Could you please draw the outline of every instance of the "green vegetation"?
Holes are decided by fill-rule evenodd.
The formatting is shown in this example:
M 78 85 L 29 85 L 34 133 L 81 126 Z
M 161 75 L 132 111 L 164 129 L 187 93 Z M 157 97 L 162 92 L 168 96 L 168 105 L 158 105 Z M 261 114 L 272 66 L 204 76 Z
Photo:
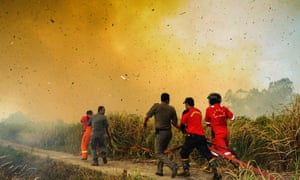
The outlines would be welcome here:
M 238 158 L 245 162 L 249 162 L 251 166 L 260 168 L 279 174 L 299 179 L 299 157 L 300 119 L 300 97 L 298 96 L 294 102 L 278 115 L 266 116 L 261 116 L 255 119 L 239 116 L 236 120 L 229 123 L 230 141 L 230 146 L 236 153 Z M 80 151 L 81 135 L 81 123 L 73 124 L 67 124 L 62 121 L 57 121 L 53 123 L 37 122 L 32 122 L 19 112 L 0 122 L 0 137 L 4 139 L 10 140 L 32 146 L 71 153 L 79 155 Z M 149 121 L 148 129 L 143 129 L 143 117 L 136 115 L 122 113 L 124 114 L 107 114 L 113 139 L 114 150 L 110 149 L 109 154 L 109 158 L 120 159 L 152 159 L 152 153 L 139 149 L 129 149 L 133 146 L 138 146 L 146 148 L 153 149 L 154 138 L 153 121 Z M 263 178 L 256 175 L 251 171 L 244 169 L 240 169 L 239 174 L 233 171 L 228 163 L 221 162 L 219 163 L 227 167 L 226 172 L 228 176 L 234 179 L 258 179 Z M 183 135 L 174 128 L 173 138 L 169 147 L 171 148 L 180 146 L 183 141 Z M 199 164 L 205 162 L 197 153 L 192 153 L 192 160 Z M 169 153 L 171 158 L 178 161 L 178 150 L 173 153 Z

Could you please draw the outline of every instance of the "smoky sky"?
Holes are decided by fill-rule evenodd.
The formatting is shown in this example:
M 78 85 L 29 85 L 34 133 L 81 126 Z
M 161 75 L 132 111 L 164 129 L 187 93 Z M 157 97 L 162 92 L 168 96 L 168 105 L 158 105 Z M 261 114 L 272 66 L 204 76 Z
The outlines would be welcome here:
M 144 114 L 152 104 L 159 101 L 161 92 L 168 92 L 171 96 L 171 103 L 179 112 L 183 110 L 182 102 L 186 96 L 193 96 L 199 109 L 204 109 L 207 104 L 207 96 L 211 91 L 224 93 L 229 89 L 265 88 L 270 82 L 287 76 L 294 82 L 297 92 L 300 88 L 298 79 L 299 59 L 299 1 L 265 1 L 261 2 L 219 1 L 142 1 L 72 1 L 4 0 L 0 0 L 0 106 L 0 119 L 20 110 L 38 120 L 49 120 L 62 119 L 68 122 L 77 122 L 82 114 L 89 109 L 96 111 L 98 105 L 104 105 L 108 112 L 123 112 Z

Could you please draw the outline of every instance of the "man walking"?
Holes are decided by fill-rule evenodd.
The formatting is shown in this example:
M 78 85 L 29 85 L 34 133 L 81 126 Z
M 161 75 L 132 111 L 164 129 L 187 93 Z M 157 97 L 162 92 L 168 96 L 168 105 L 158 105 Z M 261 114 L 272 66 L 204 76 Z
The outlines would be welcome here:
M 184 143 L 180 153 L 183 166 L 183 171 L 179 171 L 177 175 L 190 176 L 189 167 L 189 156 L 195 147 L 196 148 L 202 156 L 206 158 L 209 163 L 210 166 L 213 170 L 214 175 L 213 180 L 217 180 L 221 178 L 220 172 L 218 172 L 217 164 L 210 151 L 207 145 L 207 141 L 205 135 L 204 129 L 202 125 L 202 114 L 200 110 L 194 107 L 194 99 L 191 97 L 187 97 L 184 102 L 186 108 L 182 115 L 180 126 L 182 132 L 186 135 Z
M 161 103 L 155 103 L 150 109 L 146 115 L 145 119 L 144 120 L 144 128 L 148 127 L 147 126 L 147 122 L 153 115 L 155 119 L 155 145 L 154 149 L 156 158 L 158 158 L 158 162 L 156 175 L 161 176 L 163 176 L 163 167 L 165 163 L 172 171 L 171 177 L 173 178 L 177 175 L 177 171 L 178 167 L 177 164 L 171 161 L 164 152 L 167 148 L 172 137 L 171 124 L 177 126 L 177 122 L 178 120 L 175 108 L 174 107 L 169 105 L 170 99 L 170 97 L 168 93 L 162 93 L 161 96 Z
M 109 127 L 106 116 L 104 115 L 105 113 L 105 107 L 103 106 L 99 106 L 98 109 L 98 113 L 91 117 L 91 118 L 88 124 L 91 125 L 92 129 L 91 138 L 91 149 L 93 160 L 92 166 L 97 166 L 99 165 L 98 161 L 97 148 L 101 149 L 100 150 L 100 155 L 102 158 L 104 164 L 108 163 L 107 162 L 106 144 L 105 141 L 105 133 L 107 134 L 110 145 L 111 145 L 111 137 L 108 126 Z

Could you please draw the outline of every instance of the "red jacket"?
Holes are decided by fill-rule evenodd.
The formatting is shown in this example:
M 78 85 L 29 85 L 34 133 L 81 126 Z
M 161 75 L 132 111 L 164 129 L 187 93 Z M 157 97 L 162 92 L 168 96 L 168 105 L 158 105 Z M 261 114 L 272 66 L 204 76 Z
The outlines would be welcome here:
M 217 103 L 211 106 L 209 106 L 206 110 L 205 120 L 207 125 L 210 125 L 214 130 L 214 127 L 227 127 L 227 119 L 231 119 L 232 120 L 234 119 L 234 115 L 233 114 L 228 108 Z
M 83 125 L 83 130 L 87 130 L 86 129 L 88 125 L 88 121 L 90 117 L 87 115 L 83 116 L 82 116 L 80 121 Z
M 205 133 L 202 124 L 202 114 L 200 110 L 196 108 L 193 107 L 188 109 L 190 110 L 187 113 L 183 114 L 181 120 L 181 124 L 183 124 L 187 127 L 186 130 L 188 134 L 194 134 L 201 135 L 205 135 Z

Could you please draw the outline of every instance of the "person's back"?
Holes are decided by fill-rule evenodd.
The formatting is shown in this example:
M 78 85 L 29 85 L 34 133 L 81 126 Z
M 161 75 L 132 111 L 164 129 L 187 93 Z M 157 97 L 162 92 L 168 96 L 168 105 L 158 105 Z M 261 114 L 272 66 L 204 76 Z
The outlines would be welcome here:
M 98 113 L 91 118 L 92 134 L 93 137 L 101 137 L 106 133 L 106 129 L 108 126 L 107 120 L 105 115 Z
M 187 126 L 186 132 L 191 134 L 204 135 L 206 135 L 205 134 L 202 123 L 202 114 L 200 110 L 194 107 L 190 107 L 187 113 L 186 113 L 182 115 L 182 119 L 183 123 L 189 124 Z
M 221 106 L 221 95 L 217 93 L 211 93 L 208 97 L 209 103 L 210 105 L 206 110 L 205 120 L 207 125 L 211 127 L 212 133 L 212 148 L 221 153 L 225 155 L 230 155 L 232 154 L 229 149 L 228 146 L 228 137 L 227 120 L 229 119 L 234 120 L 234 116 L 232 112 L 226 107 L 225 106 Z M 213 155 L 217 155 L 216 153 L 212 151 Z
M 173 107 L 168 104 L 164 102 L 160 103 L 158 103 L 154 104 L 150 111 L 147 114 L 147 116 L 151 116 L 154 115 L 155 119 L 155 128 L 162 129 L 170 129 L 171 127 L 171 121 L 173 120 L 177 120 L 177 116 L 174 107 Z
M 157 170 L 156 175 L 161 176 L 163 176 L 163 167 L 165 163 L 172 171 L 171 177 L 173 178 L 177 175 L 177 171 L 178 167 L 176 163 L 171 161 L 164 152 L 168 146 L 171 139 L 172 138 L 171 123 L 175 126 L 177 126 L 177 122 L 178 120 L 175 109 L 171 106 L 169 105 L 170 99 L 169 94 L 167 93 L 162 93 L 161 96 L 161 103 L 157 103 L 153 104 L 153 105 L 147 113 L 145 118 L 144 121 L 144 128 L 148 127 L 147 126 L 147 121 L 153 116 L 154 116 L 155 122 L 155 141 L 154 150 L 156 158 L 158 158 Z
M 206 113 L 207 111 L 208 116 L 207 117 L 207 122 L 209 122 L 211 126 L 211 127 L 222 126 L 227 126 L 227 119 L 231 119 L 233 116 L 232 112 L 226 107 L 221 105 L 218 103 L 217 103 L 213 105 L 208 107 Z
M 110 133 L 108 127 L 108 123 L 105 115 L 105 107 L 103 106 L 99 106 L 98 109 L 98 113 L 91 118 L 88 124 L 92 126 L 91 143 L 92 152 L 93 160 L 93 166 L 98 166 L 98 155 L 96 151 L 97 148 L 101 149 L 100 150 L 100 155 L 102 158 L 104 164 L 108 163 L 107 162 L 107 159 L 106 154 L 107 156 L 106 149 L 105 133 L 106 133 L 109 139 L 110 144 L 111 144 L 110 139 L 111 138 Z

